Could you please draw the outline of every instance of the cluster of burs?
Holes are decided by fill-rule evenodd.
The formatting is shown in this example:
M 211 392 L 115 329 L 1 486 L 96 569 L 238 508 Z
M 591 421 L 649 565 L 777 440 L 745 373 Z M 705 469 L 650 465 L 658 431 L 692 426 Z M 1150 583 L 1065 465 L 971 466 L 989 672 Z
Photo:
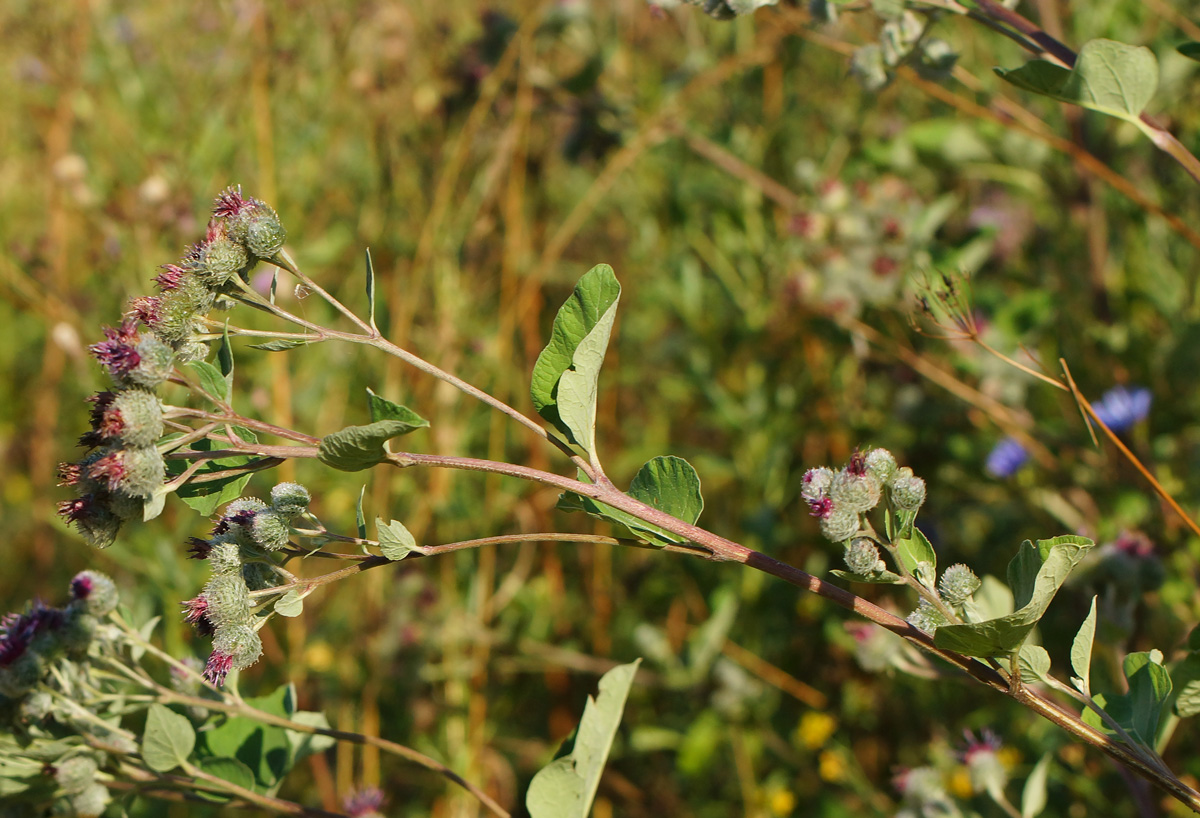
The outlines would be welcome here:
M 117 607 L 118 593 L 112 580 L 100 573 L 85 570 L 70 582 L 71 602 L 64 608 L 53 608 L 36 601 L 22 614 L 9 614 L 0 621 L 0 726 L 13 738 L 0 742 L 0 795 L 0 816 L 45 814 L 33 805 L 52 806 L 54 815 L 99 816 L 110 801 L 109 791 L 96 777 L 104 754 L 92 747 L 104 744 L 122 752 L 136 752 L 136 746 L 108 727 L 101 718 L 76 701 L 82 691 L 94 688 L 90 658 L 118 650 L 100 621 Z
M 129 315 L 119 328 L 105 328 L 106 339 L 89 349 L 110 375 L 114 387 L 92 397 L 91 428 L 79 441 L 91 451 L 79 462 L 59 466 L 61 484 L 76 487 L 77 497 L 59 505 L 59 513 L 79 530 L 90 544 L 102 548 L 111 545 L 124 521 L 155 516 L 167 471 L 157 443 L 164 433 L 163 408 L 155 390 L 170 377 L 175 366 L 207 357 L 205 316 L 214 308 L 234 305 L 229 297 L 259 261 L 276 259 L 286 235 L 276 213 L 264 203 L 242 195 L 239 188 L 229 188 L 217 198 L 205 240 L 189 249 L 179 263 L 166 265 L 157 279 L 160 295 L 133 298 Z
M 898 466 L 893 455 L 885 449 L 877 448 L 866 453 L 856 452 L 841 472 L 823 467 L 809 469 L 803 477 L 802 496 L 809 505 L 812 515 L 819 519 L 822 534 L 835 543 L 848 543 L 863 529 L 862 516 L 875 508 L 885 496 L 891 510 L 896 513 L 915 513 L 924 502 L 926 489 L 924 480 L 914 476 L 911 468 Z
M 203 675 L 210 683 L 221 685 L 230 671 L 244 669 L 255 663 L 261 655 L 262 646 L 258 631 L 266 620 L 256 608 L 251 593 L 277 587 L 287 579 L 277 566 L 275 553 L 288 546 L 291 522 L 307 511 L 311 496 L 304 486 L 286 481 L 272 488 L 270 504 L 253 497 L 238 498 L 227 506 L 208 540 L 193 537 L 191 551 L 194 557 L 206 559 L 212 573 L 202 594 L 185 603 L 185 619 L 203 636 L 213 636 L 212 650 Z

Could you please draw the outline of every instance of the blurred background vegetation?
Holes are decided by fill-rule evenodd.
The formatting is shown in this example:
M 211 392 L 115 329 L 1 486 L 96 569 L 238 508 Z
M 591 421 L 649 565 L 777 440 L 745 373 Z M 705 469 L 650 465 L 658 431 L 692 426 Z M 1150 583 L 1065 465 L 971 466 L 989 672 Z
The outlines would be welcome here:
M 0 362 L 9 384 L 0 403 L 1 512 L 6 525 L 0 608 L 13 611 L 35 596 L 59 603 L 71 574 L 88 566 L 113 574 L 139 619 L 162 613 L 165 645 L 176 655 L 207 653 L 179 622 L 178 603 L 197 594 L 205 566 L 185 559 L 184 541 L 210 527 L 177 500 L 153 523 L 128 527 L 111 550 L 95 553 L 54 519 L 56 463 L 74 458 L 90 394 L 106 385 L 85 351 L 157 272 L 202 236 L 210 200 L 229 183 L 273 204 L 289 229 L 289 249 L 307 272 L 349 304 L 362 305 L 362 250 L 372 249 L 388 337 L 529 412 L 527 378 L 556 308 L 593 263 L 612 263 L 625 291 L 602 383 L 600 449 L 618 483 L 658 453 L 688 457 L 705 481 L 704 526 L 820 575 L 840 562 L 799 498 L 805 468 L 843 464 L 856 446 L 886 446 L 929 483 L 921 521 L 946 565 L 959 561 L 999 576 L 1020 540 L 1078 531 L 1106 544 L 1140 531 L 1156 545 L 1153 557 L 1107 548 L 1060 596 L 1041 632 L 1058 664 L 1094 593 L 1101 593 L 1105 679 L 1127 649 L 1178 649 L 1196 619 L 1197 542 L 1108 443 L 1095 447 L 1071 399 L 969 345 L 923 336 L 909 324 L 918 279 L 966 269 L 985 336 L 997 349 L 1056 371 L 1061 356 L 1093 400 L 1118 383 L 1150 388 L 1154 409 L 1125 439 L 1188 508 L 1200 492 L 1198 198 L 1192 181 L 1131 128 L 1018 93 L 989 72 L 1027 59 L 1010 41 L 954 18 L 936 29 L 962 55 L 954 76 L 935 83 L 907 71 L 881 93 L 865 93 L 848 74 L 848 53 L 874 36 L 875 18 L 856 14 L 824 27 L 789 5 L 723 24 L 688 9 L 654 11 L 640 0 L 535 2 L 223 2 L 204 4 L 6 1 L 0 5 L 0 292 Z M 576 722 L 600 672 L 645 655 L 596 816 L 890 816 L 898 807 L 890 779 L 900 769 L 936 762 L 964 806 L 999 815 L 962 780 L 962 729 L 995 729 L 1017 780 L 1045 753 L 1053 754 L 1048 815 L 1136 815 L 1137 785 L 1007 700 L 961 682 L 864 671 L 844 612 L 749 570 L 628 549 L 530 544 L 401 563 L 311 597 L 302 617 L 272 624 L 263 662 L 241 678 L 248 695 L 294 680 L 304 709 L 323 709 L 336 727 L 379 734 L 432 754 L 518 810 L 529 779 Z M 241 411 L 317 435 L 366 419 L 366 386 L 431 418 L 431 430 L 403 439 L 412 448 L 566 468 L 549 449 L 448 388 L 360 350 L 326 344 L 282 354 L 237 350 Z M 348 476 L 303 461 L 254 478 L 248 491 L 264 496 L 277 476 L 304 481 L 329 528 L 349 533 L 364 479 L 367 515 L 399 518 L 426 544 L 509 532 L 606 530 L 554 510 L 555 492 L 471 474 L 381 471 Z M 1152 112 L 1196 151 L 1200 108 L 1193 66 L 1172 48 L 1199 36 L 1183 3 L 1099 0 L 1072 14 L 1060 0 L 1040 0 L 1024 10 L 1073 47 L 1098 36 L 1151 46 L 1164 71 Z M 281 794 L 328 808 L 359 786 L 381 785 L 396 815 L 475 816 L 477 805 L 433 775 L 345 744 L 296 771 Z M 988 452 L 1016 433 L 1033 457 L 1011 477 L 986 472 Z M 1178 772 L 1200 776 L 1200 742 L 1182 726 L 1167 759 Z M 334 323 L 324 304 L 287 290 L 285 308 Z M 883 586 L 855 590 L 905 614 L 913 602 Z M 201 814 L 195 807 L 149 804 L 141 815 Z M 233 322 L 266 326 L 242 309 Z

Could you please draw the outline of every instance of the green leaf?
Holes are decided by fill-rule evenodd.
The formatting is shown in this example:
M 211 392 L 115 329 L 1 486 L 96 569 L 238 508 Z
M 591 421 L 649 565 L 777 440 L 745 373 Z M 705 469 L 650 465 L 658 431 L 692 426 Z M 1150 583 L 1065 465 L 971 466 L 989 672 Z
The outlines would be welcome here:
M 1102 39 L 1088 41 L 1081 50 L 1073 70 L 1045 61 L 1036 59 L 1017 69 L 994 69 L 1000 77 L 1020 88 L 1108 115 L 1136 123 L 1140 114 L 1153 96 L 1158 82 L 1158 64 L 1153 52 L 1148 48 Z
M 612 328 L 621 289 L 610 266 L 601 264 L 594 267 L 579 280 L 571 296 L 559 310 L 553 324 L 550 340 L 535 362 L 531 382 L 531 396 L 538 414 L 590 453 L 594 450 L 595 403 L 599 370 Z
M 532 818 L 586 818 L 590 811 L 604 766 L 621 720 L 625 703 L 641 659 L 606 672 L 599 682 L 599 696 L 595 699 L 589 697 L 580 723 L 573 736 L 564 743 L 558 757 L 534 776 L 526 796 L 526 806 Z
M 1200 42 L 1186 42 L 1176 47 L 1177 52 L 1186 57 L 1193 60 L 1200 61 Z
M 834 569 L 829 572 L 842 579 L 853 582 L 872 584 L 902 584 L 906 581 L 899 575 L 886 570 L 870 576 L 857 574 L 844 570 Z
M 393 520 L 385 524 L 381 518 L 377 518 L 376 523 L 379 542 L 382 554 L 389 560 L 396 561 L 403 559 L 418 547 L 414 537 L 401 522 Z
M 211 516 L 221 506 L 239 497 L 251 477 L 250 473 L 235 474 L 216 480 L 198 483 L 194 482 L 195 478 L 235 468 L 251 462 L 255 457 L 247 455 L 235 455 L 218 460 L 207 461 L 195 474 L 192 480 L 174 492 L 189 506 L 203 516 Z M 226 444 L 214 444 L 211 440 L 203 439 L 192 442 L 190 449 L 197 451 L 212 451 L 222 447 Z M 179 460 L 167 460 L 168 475 L 173 476 L 180 474 L 189 464 Z M 247 442 L 256 442 L 257 438 L 252 431 L 241 427 L 233 427 L 236 434 Z
M 1036 818 L 1045 808 L 1047 800 L 1047 780 L 1049 767 L 1051 760 L 1051 754 L 1045 754 L 1036 764 L 1026 780 L 1022 793 L 1021 806 L 1021 818 Z
M 368 323 L 373 329 L 376 328 L 375 315 L 376 310 L 375 295 L 375 277 L 371 255 L 369 247 L 365 251 L 366 293 L 368 304 Z
M 221 371 L 215 366 L 205 361 L 195 361 L 187 365 L 196 373 L 200 387 L 207 393 L 218 401 L 227 402 L 230 396 L 229 385 Z
M 909 572 L 920 579 L 922 574 L 932 577 L 931 582 L 936 580 L 936 554 L 931 544 L 924 534 L 918 528 L 912 527 L 910 536 L 893 541 L 899 558 Z M 920 571 L 920 565 L 923 561 L 930 567 Z
M 1051 667 L 1051 660 L 1046 650 L 1041 646 L 1026 644 L 1021 646 L 1018 656 L 1018 662 L 1022 678 L 1032 677 L 1044 682 L 1049 675 Z
M 1009 566 L 1009 582 L 1014 594 L 1016 610 L 1007 616 L 976 623 L 957 625 L 943 625 L 935 631 L 934 642 L 937 647 L 976 657 L 988 657 L 1008 654 L 1020 645 L 1044 614 L 1049 604 L 1071 571 L 1094 545 L 1091 540 L 1073 535 L 1065 535 L 1048 540 L 1040 540 L 1036 546 L 1026 540 Z
M 686 460 L 673 456 L 660 456 L 649 461 L 641 467 L 631 483 L 628 493 L 633 498 L 689 523 L 695 524 L 703 508 L 700 480 L 695 470 Z M 687 542 L 686 538 L 644 521 L 631 514 L 568 491 L 559 499 L 558 508 L 565 510 L 580 510 L 628 529 L 634 538 L 661 543 L 678 543 Z M 580 473 L 579 480 L 587 479 Z
M 275 613 L 281 616 L 292 618 L 302 614 L 304 605 L 303 598 L 298 591 L 293 589 L 287 592 L 275 602 L 273 609 Z
M 220 372 L 226 383 L 226 396 L 232 395 L 234 370 L 234 360 L 228 332 L 228 322 L 227 320 L 223 330 L 221 342 L 217 350 L 217 359 Z
M 179 766 L 187 760 L 195 746 L 196 735 L 191 723 L 186 717 L 170 710 L 162 704 L 154 703 L 149 706 L 142 742 L 142 758 L 150 768 L 158 772 L 167 772 Z
M 1182 718 L 1192 717 L 1200 713 L 1200 655 L 1189 654 L 1171 668 L 1171 676 L 1176 695 L 1173 707 L 1175 713 Z
M 236 717 L 228 719 L 219 726 L 201 734 L 206 756 L 216 757 L 232 757 L 245 764 L 252 773 L 256 782 L 263 787 L 270 787 L 289 770 L 292 762 L 291 747 L 284 729 L 273 725 L 266 725 L 247 717 Z M 253 699 L 248 701 L 254 706 L 258 706 Z
M 310 755 L 323 752 L 336 744 L 336 740 L 329 736 L 307 733 L 303 733 L 293 730 L 286 730 L 287 736 L 292 748 L 293 764 Z M 300 711 L 291 716 L 291 721 L 310 726 L 329 729 L 330 725 L 327 718 L 323 713 L 311 711 Z
M 201 760 L 198 765 L 204 772 L 222 779 L 242 788 L 250 790 L 254 789 L 255 781 L 253 772 L 243 763 L 234 758 L 222 757 L 209 757 Z M 211 791 L 192 789 L 192 793 L 203 799 L 218 803 L 225 803 L 231 800 L 234 796 Z
M 265 351 L 285 351 L 308 345 L 308 341 L 289 339 L 273 339 L 262 343 L 250 345 L 250 348 Z
M 263 696 L 246 699 L 247 704 L 257 709 L 282 718 L 289 718 L 296 712 L 297 702 L 297 692 L 294 684 L 288 683 L 280 686 L 270 693 Z
M 1096 628 L 1097 608 L 1097 597 L 1093 596 L 1089 612 L 1082 625 L 1074 638 L 1070 655 L 1072 667 L 1076 675 L 1071 679 L 1078 689 L 1086 695 L 1090 695 L 1090 662 Z
M 389 454 L 383 445 L 389 440 L 412 431 L 414 427 L 408 422 L 397 420 L 382 420 L 367 425 L 351 426 L 325 436 L 319 444 L 318 457 L 322 462 L 336 469 L 350 472 L 363 470 L 383 462 Z
M 1153 650 L 1148 652 L 1137 652 L 1126 656 L 1123 665 L 1129 688 L 1127 696 L 1130 704 L 1133 731 L 1150 747 L 1154 746 L 1160 715 L 1172 688 L 1171 680 L 1167 670 L 1162 664 L 1163 654 L 1159 651 Z
M 367 390 L 370 415 L 373 422 L 386 421 L 395 421 L 408 425 L 404 433 L 430 426 L 429 422 L 407 407 L 390 401 L 378 395 L 368 388 Z

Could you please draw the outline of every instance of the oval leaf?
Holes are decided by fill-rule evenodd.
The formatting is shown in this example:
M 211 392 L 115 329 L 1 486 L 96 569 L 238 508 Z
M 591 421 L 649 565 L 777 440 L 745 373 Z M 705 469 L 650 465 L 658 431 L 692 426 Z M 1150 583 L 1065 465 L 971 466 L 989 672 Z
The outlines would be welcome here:
M 368 403 L 371 420 L 375 422 L 387 420 L 407 424 L 408 428 L 405 432 L 427 427 L 430 425 L 428 421 L 407 407 L 388 400 L 378 395 L 368 388 Z
M 1096 628 L 1097 608 L 1097 597 L 1093 596 L 1089 613 L 1074 638 L 1070 655 L 1072 667 L 1078 680 L 1077 687 L 1085 694 L 1090 694 L 1090 662 Z
M 1026 540 L 1009 566 L 1009 581 L 1013 591 L 1017 609 L 1010 615 L 977 623 L 957 625 L 943 625 L 933 634 L 936 647 L 976 657 L 1003 656 L 1018 648 L 1040 619 L 1059 588 L 1094 543 L 1086 538 L 1067 535 L 1050 540 L 1039 541 L 1037 547 Z
M 388 454 L 383 444 L 388 440 L 412 431 L 415 427 L 406 421 L 394 420 L 382 420 L 367 425 L 347 427 L 322 438 L 319 447 L 318 458 L 327 465 L 339 470 L 351 472 L 369 468 L 385 460 Z
M 274 612 L 282 616 L 291 618 L 299 616 L 303 611 L 303 597 L 295 590 L 290 590 L 277 600 L 274 605 Z
M 196 736 L 191 723 L 185 716 L 175 713 L 163 705 L 156 703 L 149 706 L 142 742 L 142 758 L 150 768 L 158 772 L 167 772 L 179 766 L 187 760 L 195 746 Z
M 526 806 L 532 818 L 586 818 L 591 808 L 602 772 L 623 714 L 624 706 L 640 660 L 618 666 L 605 673 L 599 682 L 599 695 L 594 699 L 589 696 L 579 726 L 559 751 L 561 755 L 534 776 L 526 796 Z
M 1158 79 L 1158 63 L 1151 49 L 1104 39 L 1088 41 L 1081 50 L 1073 70 L 1042 60 L 1034 60 L 1019 68 L 1010 70 L 994 69 L 1001 78 L 1026 90 L 1122 119 L 1135 122 L 1156 91 Z
M 393 520 L 388 523 L 384 523 L 381 518 L 376 518 L 376 524 L 381 552 L 387 559 L 395 561 L 403 559 L 418 547 L 414 537 L 404 525 L 398 521 Z
M 531 398 L 539 414 L 575 442 L 591 452 L 590 442 L 595 410 L 595 393 L 600 367 L 611 331 L 621 290 L 611 267 L 605 263 L 594 267 L 579 280 L 571 296 L 558 311 L 552 327 L 551 339 L 536 361 L 531 380 Z
M 248 790 L 252 790 L 255 785 L 254 774 L 246 765 L 234 758 L 222 757 L 203 758 L 198 766 L 205 772 Z M 219 803 L 229 802 L 233 796 L 205 790 L 193 789 L 193 793 L 203 799 Z
M 1150 747 L 1154 747 L 1160 717 L 1163 707 L 1171 692 L 1172 684 L 1167 670 L 1162 664 L 1163 656 L 1160 651 L 1153 651 L 1133 653 L 1126 656 L 1123 665 L 1129 688 L 1127 696 L 1130 705 L 1133 731 Z

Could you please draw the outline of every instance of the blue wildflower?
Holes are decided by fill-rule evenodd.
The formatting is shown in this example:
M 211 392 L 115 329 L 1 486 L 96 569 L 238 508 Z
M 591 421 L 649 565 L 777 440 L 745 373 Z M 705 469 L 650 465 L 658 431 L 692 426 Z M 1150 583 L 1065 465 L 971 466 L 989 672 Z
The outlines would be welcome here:
M 996 445 L 987 458 L 986 470 L 989 475 L 999 478 L 1009 478 L 1029 459 L 1029 454 L 1021 444 L 1014 438 L 1008 437 Z
M 1129 389 L 1123 386 L 1117 386 L 1105 393 L 1099 402 L 1092 405 L 1097 417 L 1114 432 L 1124 431 L 1147 417 L 1153 398 L 1149 389 L 1137 387 Z

